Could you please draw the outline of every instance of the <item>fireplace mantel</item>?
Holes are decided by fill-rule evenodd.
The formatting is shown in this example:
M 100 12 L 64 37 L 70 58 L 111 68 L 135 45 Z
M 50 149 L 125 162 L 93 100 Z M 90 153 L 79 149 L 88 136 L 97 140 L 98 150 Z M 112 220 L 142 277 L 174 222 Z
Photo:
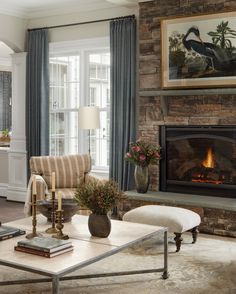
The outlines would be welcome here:
M 220 95 L 225 95 L 236 94 L 236 88 L 207 88 L 205 89 L 177 89 L 171 90 L 165 89 L 167 90 L 161 89 L 156 90 L 150 89 L 144 90 L 140 90 L 139 95 L 143 97 L 158 96 L 180 96 L 199 95 L 209 95 L 213 94 Z
M 139 95 L 141 97 L 147 97 L 147 98 L 156 96 L 160 96 L 161 104 L 160 104 L 162 112 L 164 116 L 168 115 L 169 110 L 168 97 L 189 96 L 199 95 L 200 96 L 211 95 L 215 94 L 216 95 L 235 95 L 236 93 L 236 88 L 211 88 L 207 89 L 185 89 L 165 90 L 161 89 L 157 90 L 150 89 L 144 90 L 140 90 Z

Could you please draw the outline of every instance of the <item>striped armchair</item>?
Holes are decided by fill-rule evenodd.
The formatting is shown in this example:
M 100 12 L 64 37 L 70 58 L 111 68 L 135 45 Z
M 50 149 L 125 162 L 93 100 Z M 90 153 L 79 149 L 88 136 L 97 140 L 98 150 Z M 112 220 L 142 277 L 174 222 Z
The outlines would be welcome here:
M 31 196 L 32 176 L 36 174 L 37 200 L 48 198 L 46 197 L 51 194 L 52 182 L 52 172 L 55 172 L 56 178 L 55 184 L 56 188 L 56 192 L 61 191 L 63 198 L 73 198 L 77 187 L 80 182 L 87 181 L 92 177 L 88 174 L 91 170 L 91 158 L 89 154 L 84 154 L 82 155 L 54 156 L 45 156 L 31 157 L 30 162 L 31 177 L 28 186 L 27 198 L 25 204 L 25 212 L 28 216 L 31 211 Z

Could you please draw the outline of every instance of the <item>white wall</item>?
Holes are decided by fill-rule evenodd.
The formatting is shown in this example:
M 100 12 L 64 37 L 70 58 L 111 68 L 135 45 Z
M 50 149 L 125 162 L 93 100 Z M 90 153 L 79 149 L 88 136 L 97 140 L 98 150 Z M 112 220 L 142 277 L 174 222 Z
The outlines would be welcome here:
M 88 12 L 78 13 L 63 15 L 42 18 L 32 19 L 29 21 L 28 26 L 29 28 L 42 27 L 65 24 L 73 23 L 90 21 L 94 20 L 111 18 L 120 16 L 124 16 L 134 14 L 138 15 L 138 7 L 119 7 L 112 9 L 99 10 Z M 109 22 L 102 22 L 100 23 L 96 23 L 67 27 L 63 28 L 51 29 L 49 32 L 50 42 L 57 42 L 71 40 L 87 39 L 108 36 L 109 34 Z
M 2 41 L 5 43 L 12 49 L 16 52 L 24 51 L 25 40 L 26 30 L 27 20 L 23 19 L 17 17 L 4 15 L 0 14 L 0 41 Z

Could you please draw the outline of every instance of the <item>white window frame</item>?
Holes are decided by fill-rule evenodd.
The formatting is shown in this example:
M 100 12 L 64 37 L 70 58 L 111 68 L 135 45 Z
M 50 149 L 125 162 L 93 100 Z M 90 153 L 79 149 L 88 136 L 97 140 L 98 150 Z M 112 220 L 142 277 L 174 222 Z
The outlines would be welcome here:
M 109 50 L 109 37 L 101 37 L 103 38 L 98 38 L 79 40 L 68 41 L 58 42 L 50 42 L 49 47 L 50 57 L 58 57 L 63 55 L 67 56 L 80 55 L 80 105 L 88 105 L 88 102 L 85 97 L 89 97 L 89 83 L 88 74 L 89 66 L 88 68 L 89 60 L 89 54 L 93 53 L 104 52 L 104 50 Z M 88 147 L 86 141 L 87 134 L 85 130 L 78 130 L 78 141 L 83 143 L 78 145 L 78 152 L 82 154 L 88 152 Z M 108 167 L 98 166 L 92 166 L 92 171 L 103 174 L 108 174 Z M 70 111 L 69 109 L 65 110 L 63 108 L 63 112 Z M 86 62 L 81 62 L 84 58 Z M 58 109 L 54 112 L 57 112 L 61 109 Z M 104 107 L 99 110 L 104 110 Z M 71 111 L 75 111 L 73 108 Z M 85 64 L 87 65 L 85 68 Z

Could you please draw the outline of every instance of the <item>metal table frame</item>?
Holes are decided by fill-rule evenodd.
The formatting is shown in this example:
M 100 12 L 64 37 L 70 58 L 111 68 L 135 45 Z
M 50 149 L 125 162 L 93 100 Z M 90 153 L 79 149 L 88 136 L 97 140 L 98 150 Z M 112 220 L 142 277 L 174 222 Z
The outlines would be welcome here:
M 20 265 L 15 264 L 10 262 L 0 260 L 0 265 L 1 265 L 21 270 L 46 276 L 49 278 L 31 279 L 26 279 L 7 281 L 0 281 L 0 286 L 23 284 L 37 283 L 48 282 L 52 282 L 52 294 L 59 294 L 59 282 L 61 281 L 79 279 L 83 279 L 96 278 L 116 276 L 131 275 L 142 274 L 149 273 L 162 272 L 162 278 L 166 280 L 169 276 L 168 269 L 168 243 L 167 228 L 162 228 L 162 229 L 138 239 L 134 241 L 119 247 L 115 248 L 110 251 L 100 255 L 97 257 L 82 264 L 76 265 L 64 270 L 57 274 L 34 269 L 26 266 Z M 126 271 L 106 273 L 97 274 L 81 275 L 70 276 L 64 277 L 68 274 L 86 266 L 94 263 L 105 258 L 115 254 L 131 246 L 140 241 L 144 241 L 157 234 L 161 234 L 159 233 L 164 232 L 164 264 L 163 268 L 149 269 L 140 270 Z

